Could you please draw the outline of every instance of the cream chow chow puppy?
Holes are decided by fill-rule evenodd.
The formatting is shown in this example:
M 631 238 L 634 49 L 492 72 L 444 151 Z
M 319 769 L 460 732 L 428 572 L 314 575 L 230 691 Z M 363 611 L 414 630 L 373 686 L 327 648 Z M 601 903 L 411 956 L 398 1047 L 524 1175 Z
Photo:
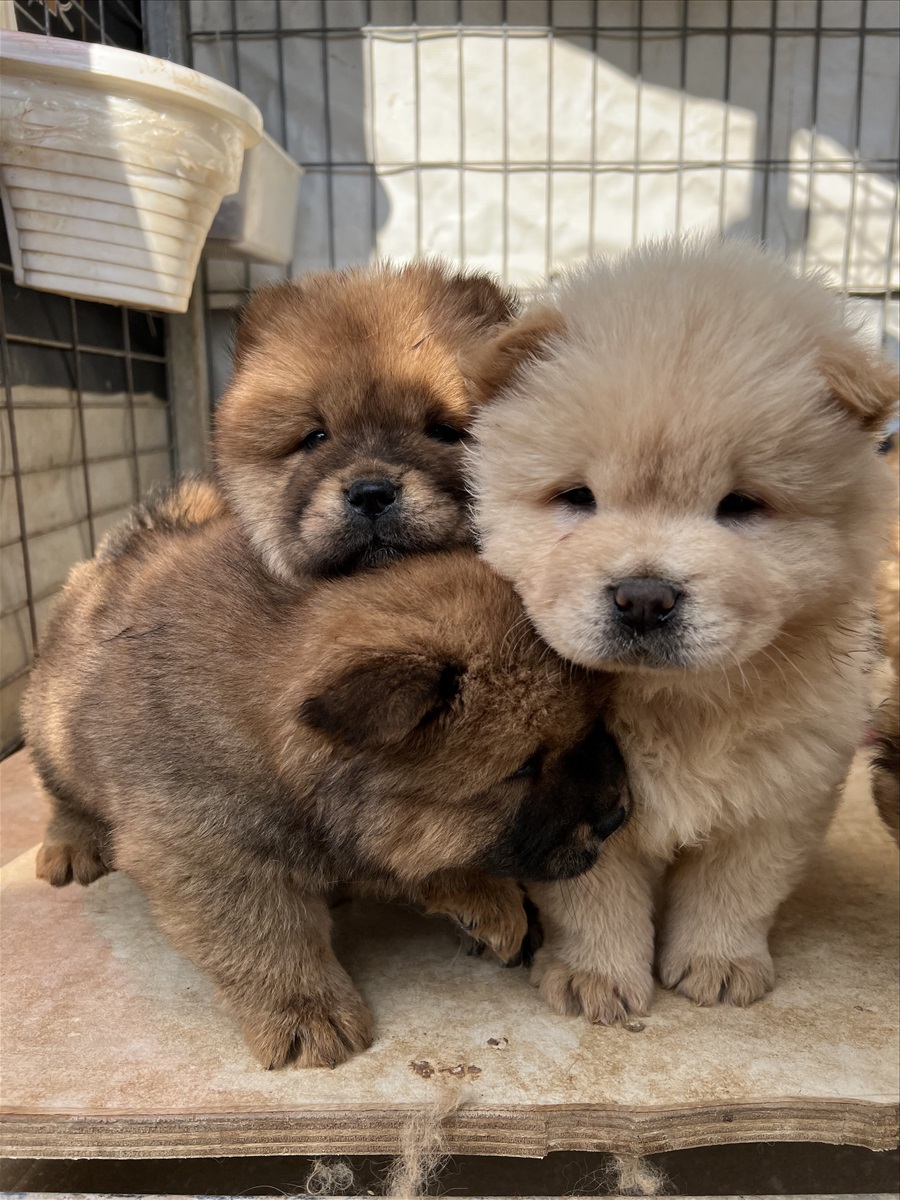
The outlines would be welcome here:
M 654 989 L 654 960 L 662 983 L 701 1004 L 750 1004 L 772 988 L 775 976 L 767 942 L 771 922 L 826 830 L 867 714 L 872 595 L 893 493 L 873 436 L 897 401 L 897 376 L 841 320 L 837 301 L 816 280 L 797 278 L 782 262 L 745 243 L 668 242 L 575 270 L 465 366 L 472 385 L 493 400 L 476 421 L 471 467 L 484 555 L 519 591 L 534 625 L 556 651 L 576 663 L 617 673 L 612 726 L 629 764 L 634 813 L 585 880 L 535 888 L 547 935 L 534 975 L 551 1007 L 605 1024 L 648 1011 Z M 664 878 L 663 902 L 654 921 L 655 885 Z

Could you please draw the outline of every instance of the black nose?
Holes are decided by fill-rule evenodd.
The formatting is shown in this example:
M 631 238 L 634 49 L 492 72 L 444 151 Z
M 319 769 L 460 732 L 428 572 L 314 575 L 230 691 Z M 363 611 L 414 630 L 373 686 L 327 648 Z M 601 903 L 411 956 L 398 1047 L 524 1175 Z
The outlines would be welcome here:
M 398 488 L 388 479 L 361 479 L 353 482 L 347 490 L 347 502 L 361 514 L 374 519 L 383 513 L 395 502 Z
M 615 584 L 611 588 L 616 617 L 624 624 L 639 634 L 647 633 L 661 625 L 673 615 L 683 594 L 669 584 L 659 579 L 636 577 L 624 579 Z
M 608 838 L 622 826 L 628 815 L 626 809 L 621 805 L 620 804 L 599 821 L 593 822 L 593 829 L 595 834 L 602 839 Z

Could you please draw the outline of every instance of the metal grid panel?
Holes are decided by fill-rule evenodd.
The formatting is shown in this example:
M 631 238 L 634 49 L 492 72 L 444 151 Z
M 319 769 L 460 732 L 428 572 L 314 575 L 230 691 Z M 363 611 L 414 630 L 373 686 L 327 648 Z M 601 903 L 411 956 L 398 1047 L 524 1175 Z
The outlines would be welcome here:
M 72 563 L 91 554 L 101 536 L 152 482 L 171 475 L 173 442 L 167 384 L 166 319 L 116 306 L 81 301 L 19 287 L 14 282 L 5 227 L 0 250 L 0 366 L 2 370 L 3 407 L 0 419 L 0 711 L 2 754 L 10 753 L 20 742 L 18 708 L 45 621 Z M 19 29 L 137 49 L 142 45 L 140 0 L 62 0 L 53 12 L 45 4 L 16 0 Z
M 268 131 L 303 165 L 296 255 L 288 273 L 364 260 L 378 253 L 402 257 L 430 251 L 493 269 L 507 281 L 528 285 L 591 253 L 616 250 L 647 237 L 690 228 L 764 238 L 806 267 L 824 267 L 871 319 L 874 333 L 896 354 L 898 285 L 897 143 L 900 132 L 900 10 L 894 0 L 191 0 L 189 38 L 195 66 L 241 88 L 262 108 Z M 281 273 L 271 268 L 208 263 L 207 289 L 212 310 L 235 304 L 247 288 Z M 213 365 L 222 386 L 226 320 L 213 316 Z
M 30 32 L 139 50 L 143 49 L 140 4 L 127 0 L 50 0 L 49 5 L 43 0 L 14 0 L 18 29 L 23 32 Z

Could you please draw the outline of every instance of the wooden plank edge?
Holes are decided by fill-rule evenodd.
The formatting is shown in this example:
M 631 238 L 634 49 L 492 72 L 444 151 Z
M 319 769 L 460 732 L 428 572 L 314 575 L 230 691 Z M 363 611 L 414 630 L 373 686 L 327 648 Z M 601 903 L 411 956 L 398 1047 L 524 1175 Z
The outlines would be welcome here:
M 815 1142 L 857 1146 L 876 1151 L 893 1149 L 900 1140 L 900 1104 L 865 1101 L 789 1099 L 754 1105 L 698 1105 L 675 1109 L 641 1109 L 546 1106 L 461 1109 L 442 1122 L 447 1153 L 540 1158 L 554 1151 L 597 1151 L 644 1154 L 730 1143 L 767 1142 Z M 38 1114 L 7 1110 L 0 1118 L 0 1154 L 12 1158 L 164 1158 L 320 1154 L 396 1155 L 405 1120 L 423 1110 L 421 1106 L 399 1106 L 388 1109 L 320 1109 L 272 1113 L 98 1114 Z

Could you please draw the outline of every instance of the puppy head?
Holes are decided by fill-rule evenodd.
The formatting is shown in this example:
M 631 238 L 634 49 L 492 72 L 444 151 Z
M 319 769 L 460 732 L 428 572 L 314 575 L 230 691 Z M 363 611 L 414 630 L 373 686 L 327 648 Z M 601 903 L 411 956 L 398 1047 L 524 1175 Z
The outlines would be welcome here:
M 289 582 L 300 576 L 340 574 L 405 555 L 463 544 L 470 538 L 461 470 L 463 444 L 474 404 L 458 362 L 460 352 L 472 352 L 490 331 L 512 317 L 511 297 L 485 276 L 457 274 L 433 262 L 322 273 L 261 290 L 251 301 L 237 330 L 234 377 L 216 416 L 215 452 L 218 476 L 245 532 L 273 573 Z
M 897 400 L 897 374 L 865 349 L 854 332 L 842 325 L 835 301 L 818 282 L 796 278 L 782 263 L 745 244 L 668 243 L 640 250 L 610 265 L 593 263 L 564 282 L 542 338 L 539 312 L 532 313 L 524 354 L 508 354 L 517 327 L 495 338 L 495 356 L 505 356 L 506 390 L 482 411 L 474 426 L 473 484 L 485 556 L 517 587 L 537 628 L 559 653 L 581 664 L 626 669 L 719 669 L 763 651 L 782 630 L 816 623 L 843 600 L 867 592 L 879 553 L 887 491 L 872 436 Z
M 305 627 L 314 644 L 329 646 L 327 659 L 293 696 L 287 708 L 300 723 L 282 742 L 288 765 L 296 752 L 298 770 L 308 770 L 309 755 L 323 764 L 313 799 L 318 827 L 326 828 L 337 857 L 363 864 L 363 869 L 411 882 L 441 870 L 468 867 L 522 878 L 551 879 L 574 877 L 594 865 L 602 842 L 626 819 L 627 791 L 622 757 L 599 716 L 606 685 L 605 678 L 565 666 L 534 634 L 511 587 L 468 551 L 420 558 L 321 589 Z M 319 738 L 311 753 L 306 740 L 311 729 Z

